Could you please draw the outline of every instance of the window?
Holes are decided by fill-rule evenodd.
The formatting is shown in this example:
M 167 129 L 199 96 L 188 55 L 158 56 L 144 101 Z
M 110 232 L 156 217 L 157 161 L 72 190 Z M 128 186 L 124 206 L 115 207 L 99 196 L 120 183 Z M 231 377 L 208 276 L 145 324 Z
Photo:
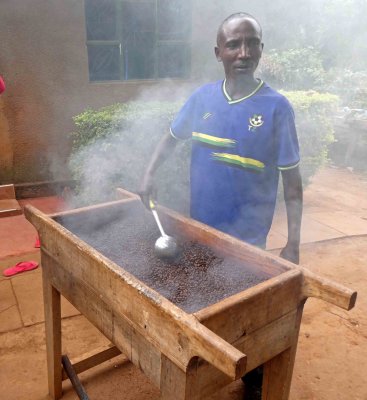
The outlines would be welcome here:
M 191 9 L 190 0 L 85 0 L 85 6 L 89 76 L 92 81 L 144 79 L 173 78 L 185 78 L 189 76 L 190 60 Z

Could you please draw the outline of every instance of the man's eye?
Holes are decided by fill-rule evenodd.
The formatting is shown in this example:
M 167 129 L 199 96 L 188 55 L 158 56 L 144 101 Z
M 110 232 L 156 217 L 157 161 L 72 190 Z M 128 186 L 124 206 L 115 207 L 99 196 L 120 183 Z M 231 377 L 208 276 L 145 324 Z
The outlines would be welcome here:
M 228 48 L 233 49 L 237 47 L 237 43 L 228 43 L 227 46 Z
M 253 40 L 249 41 L 249 46 L 254 47 L 256 47 L 260 45 L 260 41 L 255 39 L 256 40 Z

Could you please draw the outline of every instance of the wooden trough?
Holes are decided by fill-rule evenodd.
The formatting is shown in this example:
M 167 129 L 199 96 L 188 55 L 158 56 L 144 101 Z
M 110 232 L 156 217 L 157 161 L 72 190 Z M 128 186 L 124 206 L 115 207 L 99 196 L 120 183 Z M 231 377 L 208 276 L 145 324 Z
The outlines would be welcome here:
M 61 358 L 61 326 L 60 293 L 67 299 L 117 347 L 78 363 L 77 372 L 116 355 L 119 349 L 133 363 L 140 368 L 160 390 L 162 399 L 189 400 L 209 399 L 213 393 L 260 365 L 264 365 L 262 400 L 284 400 L 288 398 L 303 308 L 307 297 L 317 297 L 349 311 L 355 304 L 356 292 L 316 275 L 311 272 L 209 227 L 164 208 L 158 208 L 165 226 L 169 227 L 169 234 L 207 246 L 223 257 L 230 257 L 264 279 L 261 283 L 190 312 L 184 310 L 126 270 L 124 264 L 111 261 L 109 254 L 102 254 L 73 233 L 73 221 L 80 221 L 75 226 L 88 231 L 103 224 L 107 225 L 119 217 L 143 209 L 138 196 L 120 189 L 121 200 L 47 216 L 32 206 L 26 206 L 25 215 L 38 231 L 41 239 L 41 247 L 49 387 L 51 398 L 61 398 L 63 373 Z M 69 221 L 69 229 L 62 225 L 63 221 Z M 174 285 L 173 278 L 167 285 Z

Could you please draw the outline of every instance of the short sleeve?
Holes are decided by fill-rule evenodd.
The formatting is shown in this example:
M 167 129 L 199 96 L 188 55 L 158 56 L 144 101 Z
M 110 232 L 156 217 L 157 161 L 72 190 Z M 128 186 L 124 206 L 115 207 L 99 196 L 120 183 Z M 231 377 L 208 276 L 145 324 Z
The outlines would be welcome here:
M 283 97 L 278 106 L 276 113 L 276 133 L 278 154 L 277 157 L 277 166 L 279 170 L 285 170 L 297 167 L 300 161 L 299 149 L 299 145 L 296 128 L 294 111 L 287 99 Z
M 176 116 L 174 120 L 171 125 L 171 133 L 174 138 L 182 140 L 191 138 L 193 130 L 193 126 L 194 116 L 197 112 L 198 98 L 198 91 L 195 91 L 189 98 Z

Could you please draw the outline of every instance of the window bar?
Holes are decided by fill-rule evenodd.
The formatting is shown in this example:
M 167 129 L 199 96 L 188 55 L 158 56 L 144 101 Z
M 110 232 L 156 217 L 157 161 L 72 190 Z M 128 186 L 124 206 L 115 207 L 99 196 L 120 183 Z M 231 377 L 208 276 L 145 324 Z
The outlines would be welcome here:
M 125 61 L 124 54 L 125 48 L 124 43 L 122 22 L 123 9 L 121 0 L 115 0 L 116 2 L 116 24 L 117 36 L 119 41 L 120 55 L 120 80 L 124 80 L 125 78 Z
M 158 31 L 159 27 L 158 14 L 158 6 L 159 0 L 155 0 L 155 36 L 154 55 L 154 79 L 158 79 L 158 59 L 159 55 L 158 48 L 158 37 L 159 33 Z

